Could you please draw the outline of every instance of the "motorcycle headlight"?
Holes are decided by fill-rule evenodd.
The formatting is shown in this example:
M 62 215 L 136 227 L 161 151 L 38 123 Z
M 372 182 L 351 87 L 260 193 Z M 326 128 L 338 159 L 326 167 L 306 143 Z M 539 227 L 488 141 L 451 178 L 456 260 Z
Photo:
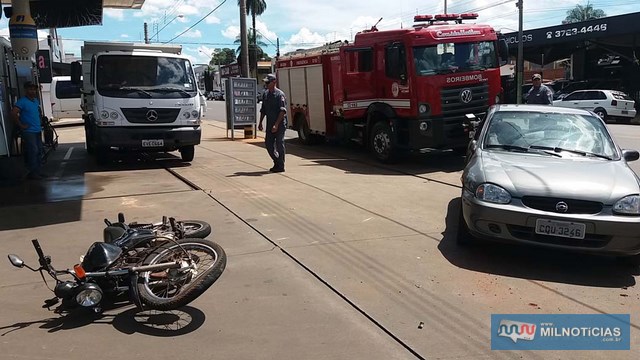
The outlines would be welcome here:
M 613 211 L 615 214 L 626 215 L 640 215 L 640 195 L 629 195 L 619 200 L 615 203 L 613 207 Z
M 489 202 L 493 203 L 502 204 L 508 204 L 511 200 L 511 196 L 509 192 L 503 188 L 499 186 L 492 184 L 487 183 L 479 186 L 476 190 L 475 195 L 478 199 Z
M 88 283 L 84 283 L 79 289 L 75 297 L 77 304 L 86 307 L 91 307 L 95 306 L 99 304 L 103 296 L 102 291 L 96 284 Z

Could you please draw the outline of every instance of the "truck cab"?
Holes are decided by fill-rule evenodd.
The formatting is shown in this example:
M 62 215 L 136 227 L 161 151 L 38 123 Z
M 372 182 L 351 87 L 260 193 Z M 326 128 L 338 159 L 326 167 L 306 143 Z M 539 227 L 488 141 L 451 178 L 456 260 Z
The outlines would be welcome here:
M 87 150 L 96 155 L 98 162 L 104 162 L 110 151 L 159 152 L 179 150 L 183 161 L 193 161 L 195 146 L 201 142 L 201 101 L 194 72 L 190 61 L 181 54 L 181 46 L 98 42 L 85 42 L 82 51 L 82 105 L 84 116 Z

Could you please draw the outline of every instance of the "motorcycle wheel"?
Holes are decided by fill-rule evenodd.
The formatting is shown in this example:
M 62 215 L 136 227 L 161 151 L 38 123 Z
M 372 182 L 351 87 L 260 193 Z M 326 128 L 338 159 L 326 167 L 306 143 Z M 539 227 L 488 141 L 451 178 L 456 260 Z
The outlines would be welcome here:
M 207 237 L 207 236 L 211 234 L 212 230 L 211 226 L 207 222 L 196 220 L 179 220 L 178 222 L 182 224 L 185 233 L 184 238 L 199 238 L 203 239 Z
M 142 265 L 152 265 L 167 262 L 180 261 L 185 264 L 195 262 L 195 269 L 169 269 L 162 271 L 152 271 L 139 274 L 138 291 L 142 302 L 150 308 L 163 311 L 176 309 L 186 305 L 202 294 L 220 277 L 226 266 L 226 255 L 223 249 L 216 243 L 207 240 L 186 238 L 171 242 L 162 243 L 143 260 Z

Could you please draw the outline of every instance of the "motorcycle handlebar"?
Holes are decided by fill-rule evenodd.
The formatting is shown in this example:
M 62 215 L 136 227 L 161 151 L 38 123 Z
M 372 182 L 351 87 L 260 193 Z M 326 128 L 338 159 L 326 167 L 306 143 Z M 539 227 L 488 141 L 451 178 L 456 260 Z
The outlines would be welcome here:
M 37 239 L 33 239 L 32 242 L 33 245 L 39 258 L 39 262 L 42 268 L 49 269 L 49 263 L 42 250 Z

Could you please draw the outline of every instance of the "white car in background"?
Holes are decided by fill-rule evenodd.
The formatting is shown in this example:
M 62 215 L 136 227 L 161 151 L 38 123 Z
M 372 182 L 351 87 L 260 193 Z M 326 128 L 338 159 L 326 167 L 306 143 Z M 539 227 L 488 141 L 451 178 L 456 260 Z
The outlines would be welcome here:
M 578 108 L 592 111 L 602 118 L 603 120 L 612 119 L 622 120 L 624 122 L 628 122 L 636 116 L 635 101 L 625 93 L 613 90 L 606 90 L 591 89 L 587 90 L 581 90 L 575 91 L 560 100 L 553 101 L 553 106 Z

